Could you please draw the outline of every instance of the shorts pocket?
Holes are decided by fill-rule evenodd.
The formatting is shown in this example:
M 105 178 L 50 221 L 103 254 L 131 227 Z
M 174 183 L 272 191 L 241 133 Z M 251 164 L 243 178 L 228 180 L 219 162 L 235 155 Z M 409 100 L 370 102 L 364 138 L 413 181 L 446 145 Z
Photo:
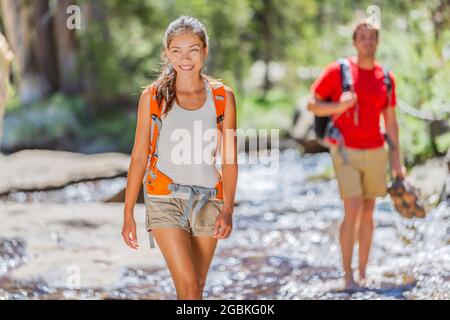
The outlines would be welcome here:
M 213 228 L 215 224 L 217 216 L 219 215 L 223 207 L 223 201 L 222 201 L 211 200 L 206 203 L 204 207 L 200 210 L 196 219 L 196 224 L 195 228 L 197 229 Z
M 149 197 L 146 208 L 146 220 L 147 224 L 158 223 L 167 223 L 175 221 L 173 215 L 176 215 L 177 209 L 173 202 L 173 198 L 165 198 Z

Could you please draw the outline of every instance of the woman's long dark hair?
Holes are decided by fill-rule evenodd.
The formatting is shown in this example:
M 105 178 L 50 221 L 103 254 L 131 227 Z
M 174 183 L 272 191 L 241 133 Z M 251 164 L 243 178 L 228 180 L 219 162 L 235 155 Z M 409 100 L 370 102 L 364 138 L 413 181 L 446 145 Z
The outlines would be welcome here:
M 161 66 L 158 77 L 153 84 L 157 89 L 157 98 L 159 105 L 164 99 L 165 105 L 164 114 L 167 114 L 171 109 L 175 100 L 176 96 L 175 88 L 176 72 L 165 53 L 165 49 L 167 49 L 175 36 L 186 33 L 191 33 L 197 35 L 200 39 L 204 48 L 207 48 L 209 39 L 204 26 L 198 19 L 188 16 L 181 16 L 169 24 L 164 35 L 164 48 L 161 54 Z M 216 80 L 208 76 L 202 75 L 202 77 L 212 81 Z

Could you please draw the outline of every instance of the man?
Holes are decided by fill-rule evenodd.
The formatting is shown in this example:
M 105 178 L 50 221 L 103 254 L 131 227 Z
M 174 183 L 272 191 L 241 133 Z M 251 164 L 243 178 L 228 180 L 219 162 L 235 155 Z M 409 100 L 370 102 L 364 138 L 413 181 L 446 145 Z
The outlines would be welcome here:
M 353 90 L 343 93 L 342 86 L 341 65 L 337 62 L 331 63 L 314 83 L 312 87 L 313 96 L 307 108 L 317 116 L 330 116 L 343 142 L 330 144 L 330 151 L 341 197 L 344 204 L 345 215 L 340 228 L 340 240 L 344 272 L 345 289 L 350 290 L 356 289 L 360 286 L 354 279 L 352 267 L 352 254 L 355 241 L 359 242 L 359 279 L 361 284 L 366 278 L 366 269 L 372 241 L 373 227 L 373 214 L 376 197 L 386 195 L 386 172 L 388 157 L 383 134 L 380 125 L 380 115 L 383 115 L 385 132 L 392 142 L 390 157 L 393 177 L 404 178 L 404 170 L 400 161 L 398 127 L 395 113 L 396 99 L 394 77 L 389 71 L 391 90 L 388 91 L 382 66 L 376 61 L 375 57 L 379 41 L 379 30 L 365 22 L 356 24 L 353 34 L 353 43 L 358 56 L 349 58 L 349 73 L 353 81 Z

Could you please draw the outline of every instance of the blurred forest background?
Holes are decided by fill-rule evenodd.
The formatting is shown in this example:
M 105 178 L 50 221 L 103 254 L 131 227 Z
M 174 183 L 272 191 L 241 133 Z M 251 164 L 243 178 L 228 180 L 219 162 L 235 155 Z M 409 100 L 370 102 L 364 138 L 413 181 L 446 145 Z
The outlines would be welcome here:
M 334 0 L 231 0 L 217 1 L 195 0 L 99 0 L 95 1 L 69 0 L 1 0 L 0 32 L 6 37 L 0 41 L 3 53 L 1 82 L 6 86 L 2 96 L 6 101 L 1 139 L 1 152 L 8 153 L 27 148 L 42 148 L 92 153 L 108 151 L 132 152 L 137 106 L 141 88 L 156 78 L 164 30 L 171 21 L 182 14 L 193 15 L 206 25 L 210 38 L 210 55 L 207 65 L 207 73 L 222 79 L 235 90 L 237 97 L 239 126 L 243 128 L 280 128 L 283 136 L 287 137 L 294 112 L 301 99 L 307 96 L 312 82 L 326 65 L 337 58 L 354 54 L 351 38 L 352 24 L 356 18 L 367 14 L 368 5 L 378 5 L 381 10 L 382 29 L 378 60 L 395 73 L 398 97 L 410 114 L 400 111 L 402 149 L 408 164 L 412 164 L 446 152 L 450 144 L 450 134 L 437 135 L 435 131 L 449 126 L 447 121 L 437 122 L 440 129 L 429 125 L 436 119 L 447 119 L 450 109 L 450 0 L 417 1 L 413 0 L 380 1 Z M 66 28 L 67 8 L 73 4 L 79 5 L 81 16 L 81 29 L 73 30 Z M 11 74 L 5 78 L 11 56 L 6 49 L 8 44 L 12 51 Z

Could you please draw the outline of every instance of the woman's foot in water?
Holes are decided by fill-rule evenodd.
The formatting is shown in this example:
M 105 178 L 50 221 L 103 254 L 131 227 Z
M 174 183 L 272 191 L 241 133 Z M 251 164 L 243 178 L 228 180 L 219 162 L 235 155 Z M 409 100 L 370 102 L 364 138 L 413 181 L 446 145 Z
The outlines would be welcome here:
M 353 281 L 354 282 L 345 283 L 344 291 L 349 292 L 355 292 L 361 290 L 362 288 L 357 282 Z
M 365 272 L 359 271 L 359 275 L 358 284 L 360 287 L 364 288 L 368 287 L 370 281 L 367 278 Z
M 344 280 L 344 287 L 343 291 L 352 292 L 357 291 L 361 289 L 361 286 L 354 280 L 353 275 L 345 275 Z
M 358 284 L 353 277 L 353 274 L 345 274 L 344 279 L 344 291 L 352 291 L 357 290 L 359 286 Z

